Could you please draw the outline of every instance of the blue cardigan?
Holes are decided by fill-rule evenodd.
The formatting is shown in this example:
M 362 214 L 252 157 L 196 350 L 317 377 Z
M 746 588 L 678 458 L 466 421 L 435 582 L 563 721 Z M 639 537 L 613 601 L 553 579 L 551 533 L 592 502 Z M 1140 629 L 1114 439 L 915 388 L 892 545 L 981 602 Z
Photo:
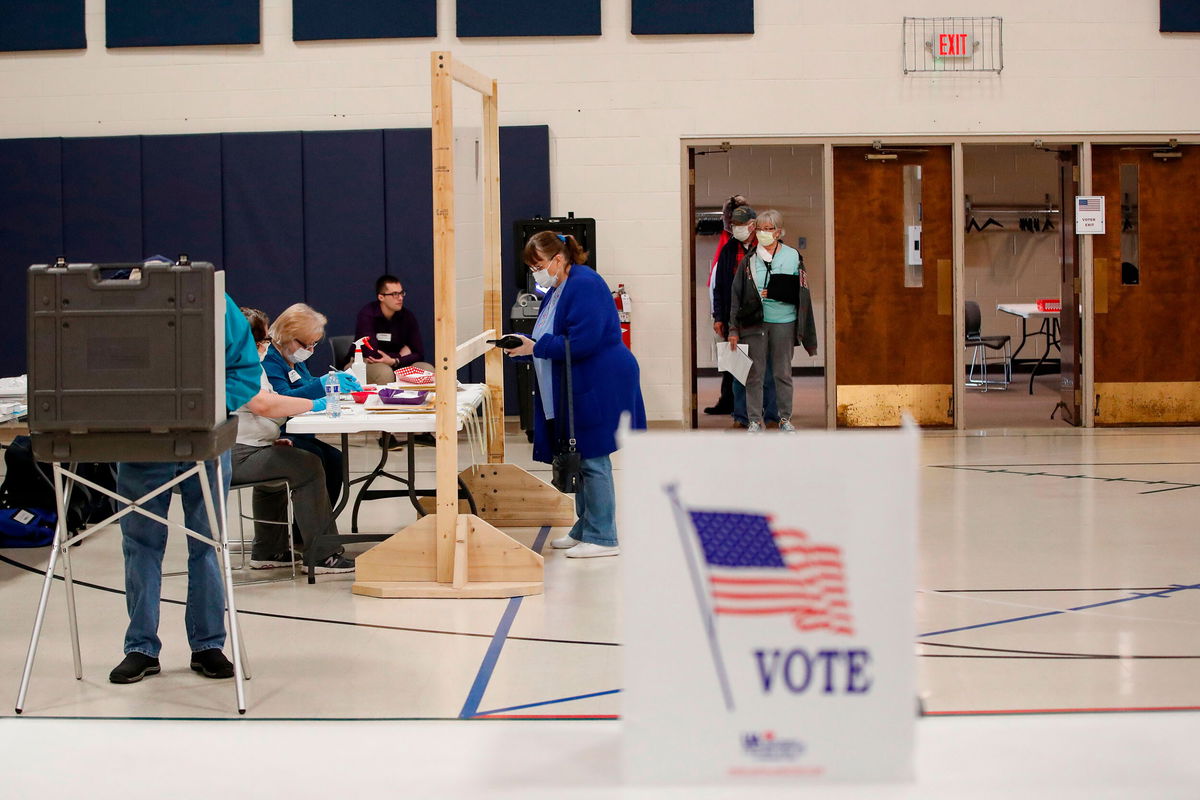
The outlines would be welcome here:
M 611 454 L 617 449 L 615 435 L 622 413 L 630 412 L 632 428 L 646 428 L 646 418 L 639 380 L 639 367 L 635 358 L 621 340 L 620 325 L 610 290 L 604 280 L 591 268 L 578 264 L 571 267 L 569 275 L 562 285 L 551 290 L 541 307 L 545 309 L 553 292 L 563 292 L 558 302 L 552 331 L 536 340 L 533 355 L 554 361 L 554 419 L 547 424 L 540 396 L 541 389 L 534 380 L 537 395 L 534 404 L 534 459 L 546 463 L 553 461 L 556 439 L 566 439 L 565 360 L 564 339 L 570 339 L 576 445 L 584 459 Z
M 325 396 L 324 386 L 321 378 L 312 376 L 303 361 L 290 366 L 273 344 L 268 347 L 262 362 L 262 367 L 273 389 L 279 394 L 316 400 Z M 294 369 L 299 379 L 293 382 L 289 377 L 289 372 Z

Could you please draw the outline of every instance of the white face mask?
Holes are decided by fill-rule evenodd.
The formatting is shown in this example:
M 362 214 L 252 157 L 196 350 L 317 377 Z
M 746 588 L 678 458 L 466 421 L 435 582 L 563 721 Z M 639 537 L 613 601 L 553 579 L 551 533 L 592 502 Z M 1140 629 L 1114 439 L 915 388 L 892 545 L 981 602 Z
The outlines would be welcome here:
M 772 231 L 766 231 L 758 230 L 756 234 L 758 242 L 761 246 L 767 247 L 774 243 L 776 232 Z
M 292 360 L 297 363 L 304 362 L 314 354 L 314 349 L 297 348 L 292 355 Z
M 744 226 L 733 226 L 731 230 L 732 235 L 738 242 L 744 242 L 748 240 L 750 236 L 750 227 L 746 225 Z
M 537 285 L 543 289 L 548 289 L 552 287 L 556 284 L 556 279 L 545 269 L 541 269 L 533 272 L 533 277 Z
M 557 285 L 558 279 L 549 272 L 548 268 L 549 264 L 553 262 L 553 258 L 546 262 L 546 268 L 534 271 L 532 274 L 536 284 L 542 289 L 547 290 Z

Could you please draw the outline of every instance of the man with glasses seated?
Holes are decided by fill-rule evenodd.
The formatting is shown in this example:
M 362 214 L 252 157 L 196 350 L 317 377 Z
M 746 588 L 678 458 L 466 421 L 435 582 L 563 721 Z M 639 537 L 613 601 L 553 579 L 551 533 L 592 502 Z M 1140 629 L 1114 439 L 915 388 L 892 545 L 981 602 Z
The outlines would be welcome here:
M 406 293 L 400 280 L 394 276 L 385 274 L 376 281 L 377 300 L 367 304 L 358 312 L 354 333 L 355 341 L 367 336 L 369 347 L 363 349 L 368 384 L 384 385 L 395 380 L 394 370 L 413 366 L 433 372 L 433 365 L 426 361 L 424 346 L 416 316 L 403 305 Z M 425 433 L 413 437 L 419 444 L 432 445 L 434 441 L 432 435 Z M 388 446 L 394 449 L 400 446 L 396 439 L 388 434 Z
M 404 304 L 406 293 L 400 280 L 392 275 L 383 275 L 376 282 L 377 300 L 367 304 L 358 312 L 354 333 L 355 341 L 368 336 L 370 347 L 362 352 L 367 365 L 367 382 L 373 384 L 385 384 L 394 380 L 394 370 L 409 366 L 415 366 L 432 371 L 432 365 L 426 362 L 423 342 L 416 317 Z

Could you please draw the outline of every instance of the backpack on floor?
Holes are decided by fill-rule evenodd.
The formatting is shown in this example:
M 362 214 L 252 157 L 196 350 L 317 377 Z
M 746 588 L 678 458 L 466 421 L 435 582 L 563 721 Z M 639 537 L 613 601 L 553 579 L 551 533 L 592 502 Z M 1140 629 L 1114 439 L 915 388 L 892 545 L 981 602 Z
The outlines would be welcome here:
M 5 477 L 0 486 L 0 508 L 35 513 L 36 519 L 24 523 L 35 526 L 34 534 L 43 527 L 40 521 L 49 520 L 52 527 L 56 519 L 56 505 L 50 467 L 34 460 L 29 437 L 19 435 L 5 451 Z M 67 513 L 68 531 L 74 533 L 88 525 L 106 518 L 117 510 L 116 501 L 91 487 L 76 482 L 71 492 Z M 82 463 L 76 465 L 74 470 L 79 476 L 111 490 L 116 489 L 116 465 L 111 463 Z M 16 516 L 5 516 L 14 525 Z

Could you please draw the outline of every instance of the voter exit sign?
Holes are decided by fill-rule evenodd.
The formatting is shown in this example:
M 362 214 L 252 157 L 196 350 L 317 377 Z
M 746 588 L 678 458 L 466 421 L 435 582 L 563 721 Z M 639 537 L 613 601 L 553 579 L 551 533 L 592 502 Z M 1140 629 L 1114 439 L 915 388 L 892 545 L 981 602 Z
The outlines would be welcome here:
M 932 42 L 933 50 L 936 56 L 940 58 L 969 58 L 973 54 L 974 44 L 970 35 L 965 32 L 944 32 L 935 35 Z

